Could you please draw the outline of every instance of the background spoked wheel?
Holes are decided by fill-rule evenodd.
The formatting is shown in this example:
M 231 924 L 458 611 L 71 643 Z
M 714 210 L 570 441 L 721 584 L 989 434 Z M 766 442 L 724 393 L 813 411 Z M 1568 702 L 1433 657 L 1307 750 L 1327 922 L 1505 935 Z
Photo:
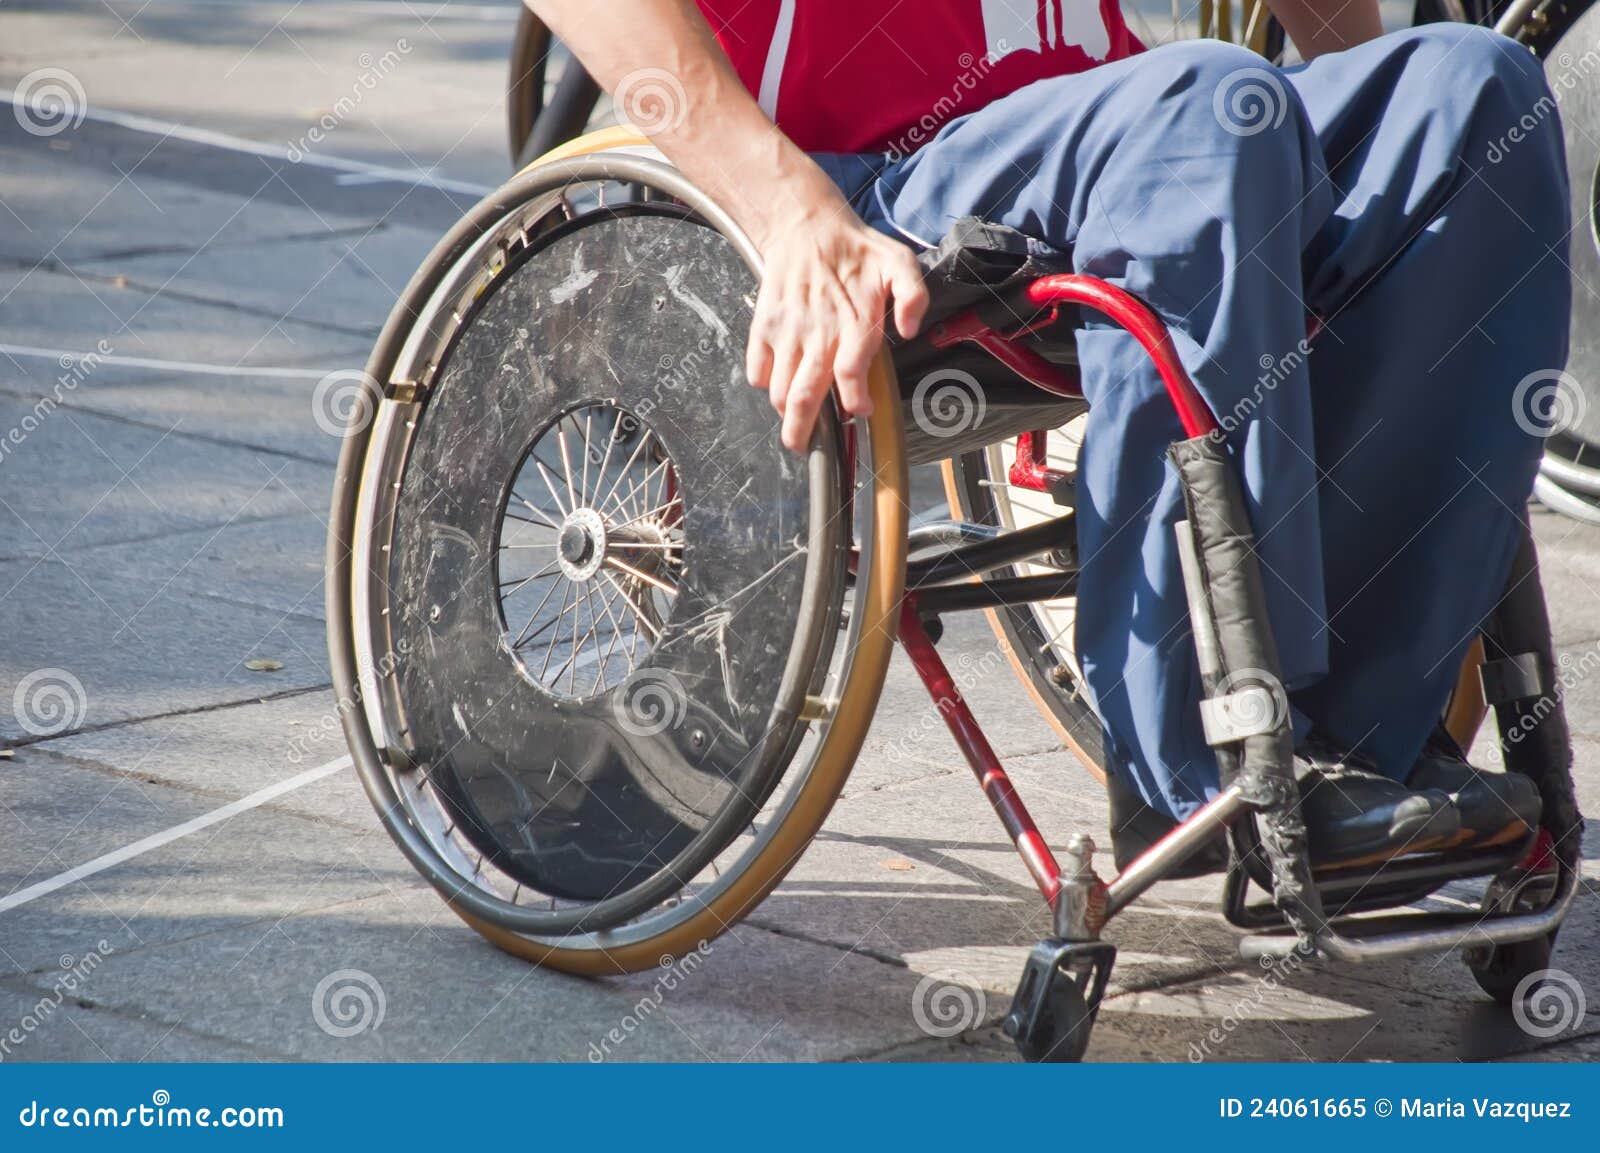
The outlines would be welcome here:
M 1026 687 L 1045 719 L 1090 772 L 1103 781 L 1105 776 L 1102 727 L 1086 696 L 1074 646 L 1077 598 L 1065 598 L 986 611 L 1020 682 Z M 1009 464 L 1016 459 L 1016 440 L 1012 438 L 944 462 L 946 493 L 954 517 L 1010 530 L 1030 527 L 1072 511 L 1049 493 L 1013 486 L 1008 479 Z M 1075 472 L 1087 416 L 1080 416 L 1060 428 L 1048 431 L 1045 442 L 1045 464 L 1069 476 Z M 1046 574 L 1056 567 L 1046 561 L 1017 565 L 1014 576 Z
M 742 342 L 755 283 L 753 251 L 727 220 L 667 165 L 634 153 L 572 158 L 528 172 L 477 207 L 437 248 L 393 313 L 367 370 L 386 395 L 369 426 L 353 428 L 341 460 L 330 543 L 330 644 L 339 694 L 362 704 L 344 715 L 356 766 L 391 836 L 462 917 L 505 949 L 576 972 L 645 969 L 714 937 L 749 911 L 793 864 L 825 817 L 861 745 L 886 669 L 904 567 L 905 475 L 897 395 L 886 360 L 871 374 L 877 412 L 855 438 L 859 474 L 849 473 L 839 421 L 827 416 L 804 459 L 782 451 L 767 399 L 744 384 Z M 862 539 L 853 587 L 845 579 L 853 527 Z

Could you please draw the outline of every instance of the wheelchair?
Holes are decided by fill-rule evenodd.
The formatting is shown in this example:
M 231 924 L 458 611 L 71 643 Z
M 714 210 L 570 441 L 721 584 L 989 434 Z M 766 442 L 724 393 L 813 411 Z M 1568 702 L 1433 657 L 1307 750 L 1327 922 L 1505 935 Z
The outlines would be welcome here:
M 1503 602 L 1484 627 L 1445 721 L 1464 747 L 1492 708 L 1507 765 L 1539 782 L 1542 824 L 1514 843 L 1406 857 L 1377 867 L 1314 871 L 1297 805 L 1291 735 L 1241 491 L 1214 417 L 1187 376 L 1159 319 L 1137 300 L 1103 281 L 1038 266 L 1012 233 L 969 220 L 924 260 L 933 303 L 919 338 L 884 349 L 870 372 L 871 417 L 826 409 L 804 458 L 783 451 L 766 397 L 745 383 L 742 347 L 759 275 L 759 255 L 729 217 L 629 129 L 606 129 L 562 146 L 479 203 L 442 239 L 396 303 L 365 370 L 369 404 L 353 407 L 337 472 L 328 546 L 327 614 L 334 681 L 356 770 L 388 833 L 454 912 L 495 945 L 531 962 L 590 976 L 646 970 L 696 949 L 746 916 L 783 878 L 821 827 L 861 748 L 897 641 L 906 652 L 1052 913 L 1053 935 L 1033 948 L 1003 1026 L 1029 1061 L 1082 1057 L 1116 956 L 1104 926 L 1142 892 L 1219 836 L 1231 846 L 1222 906 L 1248 958 L 1315 954 L 1346 963 L 1461 949 L 1483 989 L 1506 1004 L 1547 961 L 1577 884 L 1581 830 L 1559 680 L 1531 537 L 1523 544 Z M 1083 413 L 1071 333 L 1089 311 L 1125 327 L 1152 358 L 1185 432 L 1170 450 L 1189 514 L 1177 527 L 1205 697 L 1201 715 L 1221 766 L 1221 792 L 1113 879 L 1096 874 L 1090 837 L 1070 836 L 1059 860 L 1037 828 L 939 655 L 940 621 L 953 612 L 988 611 L 1025 687 L 1081 760 L 1101 773 L 1100 733 L 1069 644 L 1076 579 L 1073 462 Z M 908 466 L 943 461 L 953 519 L 908 527 Z M 1480 908 L 1453 913 L 1398 911 L 1462 877 L 1483 879 Z

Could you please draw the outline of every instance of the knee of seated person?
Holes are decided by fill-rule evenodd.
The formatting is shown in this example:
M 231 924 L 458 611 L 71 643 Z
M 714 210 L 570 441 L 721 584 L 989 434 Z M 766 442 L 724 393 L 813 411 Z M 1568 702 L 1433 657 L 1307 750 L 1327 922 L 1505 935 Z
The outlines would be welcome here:
M 1547 106 L 1550 114 L 1543 118 L 1554 122 L 1554 101 L 1540 61 L 1528 48 L 1490 29 L 1467 23 L 1445 22 L 1421 26 L 1395 34 L 1396 39 L 1412 49 L 1407 71 L 1414 70 L 1418 82 L 1435 92 L 1478 97 L 1501 97 L 1503 106 L 1519 114 L 1534 113 Z
M 1284 146 L 1297 147 L 1308 119 L 1294 87 L 1260 55 L 1239 46 L 1206 37 L 1169 44 L 1141 56 L 1145 73 L 1140 78 L 1153 108 L 1177 109 L 1186 126 L 1220 142 L 1231 142 L 1241 151 L 1273 152 Z M 1167 126 L 1168 117 L 1156 116 L 1143 121 L 1160 130 Z M 1184 140 L 1184 148 L 1192 147 L 1192 140 Z

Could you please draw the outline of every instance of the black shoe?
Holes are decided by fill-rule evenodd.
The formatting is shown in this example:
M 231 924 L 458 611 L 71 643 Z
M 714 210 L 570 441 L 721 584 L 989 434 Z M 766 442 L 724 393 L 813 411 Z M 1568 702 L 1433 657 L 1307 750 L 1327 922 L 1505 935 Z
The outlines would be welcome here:
M 1456 840 L 1462 823 L 1449 794 L 1436 788 L 1414 789 L 1377 773 L 1371 763 L 1313 734 L 1296 753 L 1295 764 L 1301 795 L 1301 810 L 1307 829 L 1313 865 L 1333 868 L 1375 864 L 1399 856 L 1442 849 Z
M 1177 826 L 1174 819 L 1148 806 L 1138 794 L 1114 773 L 1107 776 L 1110 805 L 1110 833 L 1115 866 L 1119 873 Z M 1164 875 L 1170 879 L 1184 879 L 1225 872 L 1228 864 L 1228 850 L 1225 836 L 1221 834 Z
M 1484 848 L 1514 843 L 1528 836 L 1538 825 L 1542 811 L 1542 799 L 1535 781 L 1525 775 L 1509 772 L 1485 772 L 1469 764 L 1454 741 L 1444 734 L 1436 734 L 1426 745 L 1410 775 L 1410 787 L 1438 790 L 1448 793 L 1460 815 L 1462 828 L 1455 844 Z
M 1318 868 L 1339 868 L 1375 864 L 1398 856 L 1440 850 L 1458 841 L 1462 822 L 1448 793 L 1437 789 L 1414 790 L 1374 771 L 1372 764 L 1313 734 L 1295 755 L 1295 768 L 1301 793 L 1301 812 L 1307 828 L 1312 864 Z M 1119 873 L 1175 827 L 1176 821 L 1148 807 L 1136 793 L 1113 774 L 1109 788 L 1113 855 Z M 1221 836 L 1168 875 L 1174 878 L 1199 876 L 1226 870 L 1228 846 Z

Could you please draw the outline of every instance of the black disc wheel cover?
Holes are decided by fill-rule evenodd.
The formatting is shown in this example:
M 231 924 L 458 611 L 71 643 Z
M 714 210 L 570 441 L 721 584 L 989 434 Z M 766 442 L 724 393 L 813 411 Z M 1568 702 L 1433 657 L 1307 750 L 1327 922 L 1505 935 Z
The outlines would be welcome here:
M 391 611 L 397 650 L 408 654 L 395 675 L 408 753 L 444 800 L 461 836 L 517 883 L 554 898 L 645 907 L 680 887 L 751 821 L 798 739 L 800 709 L 827 614 L 817 607 L 846 547 L 832 516 L 814 516 L 817 476 L 833 474 L 781 449 L 771 406 L 744 379 L 744 342 L 756 280 L 731 247 L 710 227 L 666 209 L 594 214 L 552 234 L 490 284 L 440 364 L 405 463 L 390 562 Z M 675 599 L 660 634 L 623 682 L 595 694 L 553 695 L 528 675 L 538 662 L 510 647 L 524 623 L 499 604 L 497 552 L 502 509 L 538 492 L 507 492 L 531 445 L 558 417 L 586 405 L 608 405 L 637 417 L 658 436 L 675 470 L 683 539 Z

